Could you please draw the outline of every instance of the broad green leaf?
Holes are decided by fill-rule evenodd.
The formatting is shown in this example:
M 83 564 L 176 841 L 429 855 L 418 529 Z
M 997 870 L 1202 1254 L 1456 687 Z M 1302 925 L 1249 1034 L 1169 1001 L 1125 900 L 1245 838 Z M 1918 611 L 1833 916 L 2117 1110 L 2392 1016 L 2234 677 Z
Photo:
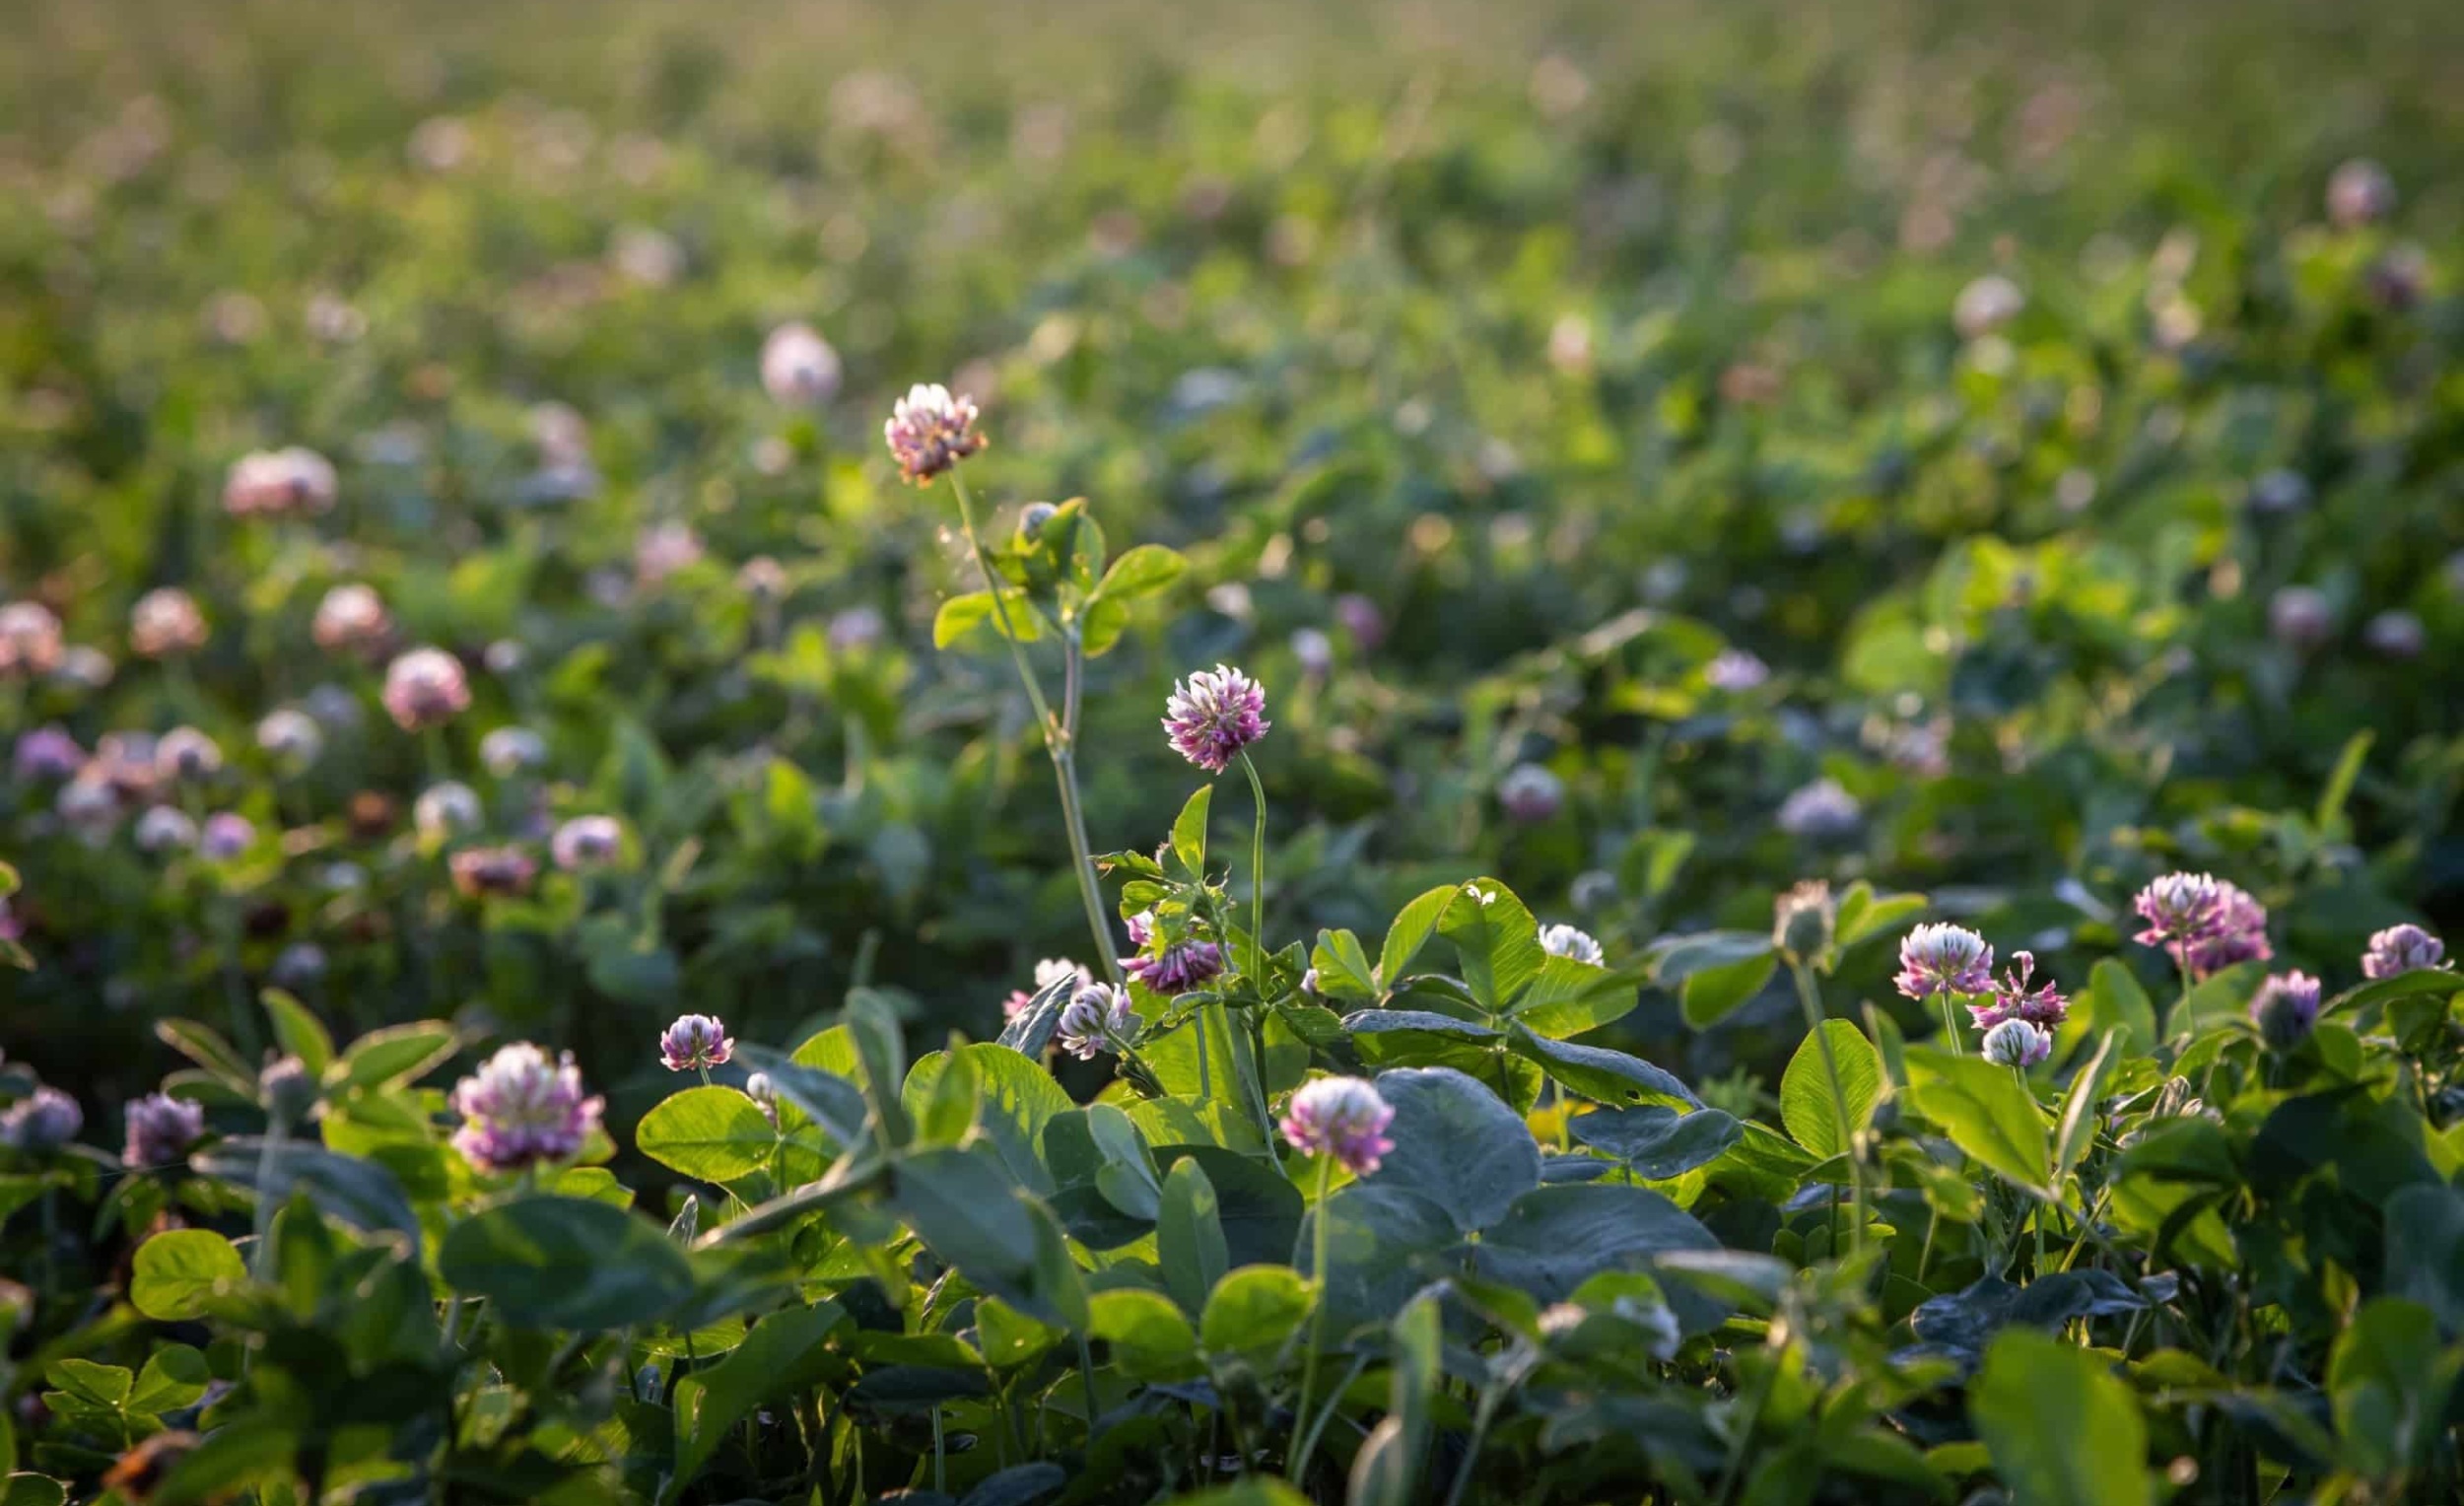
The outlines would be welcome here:
M 2354 733 L 2344 745 L 2327 782 L 2322 787 L 2312 820 L 2313 825 L 2322 837 L 2333 841 L 2342 824 L 2345 805 L 2360 775 L 2374 737 L 2373 730 L 2365 728 Z
M 1168 1172 L 1183 1159 L 1196 1160 L 1215 1193 L 1217 1219 L 1223 1233 L 1228 1261 L 1234 1267 L 1290 1260 L 1303 1215 L 1304 1198 L 1291 1182 L 1255 1154 L 1240 1154 L 1211 1144 L 1158 1145 L 1155 1159 Z
M 1215 1191 L 1198 1159 L 1186 1157 L 1175 1162 L 1164 1180 L 1156 1232 L 1158 1261 L 1173 1300 L 1193 1316 L 1202 1310 L 1206 1296 L 1230 1267 L 1229 1247 L 1220 1221 Z
M 1684 1112 L 1656 1104 L 1627 1109 L 1600 1109 L 1570 1120 L 1569 1130 L 1574 1139 L 1631 1165 L 1638 1177 L 1655 1181 L 1672 1179 L 1714 1161 L 1742 1138 L 1745 1130 L 1737 1119 L 1715 1108 Z
M 1838 903 L 1833 943 L 1840 952 L 1875 934 L 1887 931 L 1924 911 L 1929 901 L 1921 894 L 1878 895 L 1869 882 L 1861 879 L 1849 887 Z
M 1508 1049 L 1538 1063 L 1546 1074 L 1577 1094 L 1605 1104 L 1623 1106 L 1655 1103 L 1685 1110 L 1702 1107 L 1699 1098 L 1677 1077 L 1652 1063 L 1616 1051 L 1540 1038 L 1518 1024 L 1508 1033 Z
M 155 1035 L 246 1101 L 254 1103 L 257 1090 L 257 1074 L 220 1033 L 198 1021 L 172 1017 L 155 1022 Z
M 1049 1351 L 1064 1335 L 1061 1329 L 1021 1313 L 995 1297 L 986 1296 L 979 1299 L 975 1311 L 978 1347 L 987 1365 L 998 1370 L 1010 1370 L 1034 1360 Z
M 189 1321 L 206 1316 L 217 1297 L 242 1288 L 248 1279 L 244 1262 L 231 1242 L 220 1234 L 198 1229 L 178 1229 L 157 1234 L 139 1246 L 133 1260 L 129 1296 L 131 1304 L 146 1317 L 164 1322 Z
M 1878 1056 L 1859 1028 L 1845 1020 L 1823 1020 L 1820 1038 L 1809 1031 L 1785 1070 L 1780 1093 L 1783 1124 L 1798 1144 L 1821 1159 L 1848 1152 L 1854 1137 L 1870 1121 L 1882 1087 Z M 1845 1125 L 1820 1045 L 1827 1039 L 1845 1102 Z
M 1321 930 L 1310 961 L 1317 973 L 1319 993 L 1335 999 L 1374 1000 L 1379 995 L 1380 982 L 1357 936 L 1348 929 Z
M 287 1053 L 300 1059 L 311 1079 L 321 1079 L 334 1055 L 333 1041 L 325 1028 L 308 1008 L 289 993 L 278 989 L 266 989 L 261 995 L 276 1038 Z
M 202 1175 L 247 1187 L 278 1203 L 288 1201 L 295 1192 L 305 1192 L 320 1210 L 361 1230 L 416 1234 L 421 1226 L 400 1181 L 387 1165 L 385 1146 L 366 1157 L 345 1155 L 291 1140 L 268 1148 L 260 1137 L 235 1136 L 218 1141 L 213 1150 L 191 1157 L 191 1168 Z
M 13 1472 L 0 1478 L 0 1506 L 63 1506 L 68 1497 L 67 1486 L 59 1480 L 32 1472 Z
M 212 1377 L 204 1354 L 189 1345 L 173 1343 L 156 1351 L 145 1363 L 126 1404 L 131 1413 L 157 1415 L 190 1406 L 202 1398 Z
M 1110 1345 L 1113 1363 L 1133 1380 L 1169 1383 L 1193 1378 L 1200 1372 L 1196 1335 L 1182 1309 L 1160 1294 L 1143 1288 L 1120 1288 L 1096 1292 L 1090 1297 L 1091 1336 Z
M 651 1222 L 593 1199 L 531 1196 L 499 1205 L 459 1222 L 445 1235 L 437 1257 L 439 1273 L 453 1290 L 490 1299 L 499 1317 L 514 1327 L 594 1332 L 653 1322 L 692 1293 L 693 1273 L 685 1254 Z
M 734 1087 L 712 1085 L 686 1088 L 661 1102 L 644 1116 L 636 1132 L 636 1147 L 646 1156 L 683 1175 L 717 1183 L 730 1182 L 766 1166 L 778 1144 L 778 1132 L 757 1105 Z
M 1207 831 L 1213 784 L 1200 785 L 1191 795 L 1171 827 L 1170 843 L 1173 854 L 1192 877 L 1202 879 L 1204 875 L 1207 846 Z
M 2014 1501 L 2028 1506 L 2151 1506 L 2157 1499 L 2154 1478 L 2146 1464 L 2147 1428 L 2132 1391 L 2098 1354 L 2022 1328 L 2003 1330 L 1988 1349 L 1982 1371 L 1968 1390 L 1969 1414 Z
M 371 1089 L 412 1082 L 447 1060 L 457 1047 L 454 1027 L 440 1021 L 422 1021 L 377 1029 L 357 1039 L 342 1053 L 343 1079 L 352 1086 Z
M 1584 1281 L 1606 1270 L 1649 1272 L 1655 1256 L 1668 1252 L 1717 1250 L 1720 1242 L 1699 1222 L 1655 1190 L 1607 1183 L 1544 1186 L 1525 1195 L 1502 1221 L 1484 1231 L 1474 1251 L 1481 1275 L 1519 1288 L 1543 1303 L 1567 1300 Z M 1688 1332 L 1706 1331 L 1726 1317 L 1726 1306 L 1691 1290 L 1672 1289 L 1670 1300 Z
M 2442 1346 L 2431 1311 L 2396 1297 L 2379 1297 L 2363 1306 L 2337 1339 L 2328 1362 L 2326 1386 L 2336 1425 L 2338 1453 L 2345 1467 L 2367 1478 L 2392 1482 L 2424 1464 L 2445 1430 L 2449 1399 L 2464 1361 L 2464 1350 Z
M 845 1021 L 861 1066 L 859 1081 L 883 1141 L 893 1149 L 906 1144 L 912 1136 L 912 1125 L 901 1100 L 906 1061 L 904 1036 L 894 1009 L 881 996 L 864 988 L 850 992 Z
M 46 1381 L 61 1392 L 98 1407 L 115 1411 L 122 1408 L 134 1391 L 135 1375 L 126 1368 L 78 1358 L 64 1358 L 50 1362 L 43 1372 Z
M 839 1144 L 848 1147 L 859 1140 L 868 1110 L 862 1090 L 843 1072 L 805 1062 L 802 1049 L 792 1058 L 767 1048 L 741 1043 L 735 1056 L 752 1069 L 767 1074 L 783 1099 Z M 807 1043 L 807 1050 L 825 1039 L 842 1044 L 848 1037 L 834 1030 Z M 853 1070 L 853 1051 L 847 1053 Z
M 1505 1009 L 1539 974 L 1546 954 L 1540 949 L 1537 924 L 1521 900 L 1496 879 L 1482 876 L 1458 889 L 1438 921 L 1438 932 L 1457 948 L 1465 982 L 1482 1005 L 1494 1012 Z
M 990 1139 L 1017 1184 L 1040 1196 L 1049 1196 L 1057 1185 L 1041 1150 L 1045 1126 L 1055 1117 L 1072 1110 L 1071 1098 L 1040 1063 L 999 1043 L 978 1043 L 935 1055 L 931 1068 L 921 1061 L 909 1078 L 909 1098 L 914 1100 L 920 1080 L 936 1081 L 942 1070 L 941 1061 L 963 1061 L 973 1072 L 982 1101 L 976 1118 L 978 1132 Z
M 724 1358 L 676 1382 L 674 1397 L 675 1466 L 658 1498 L 663 1502 L 679 1500 L 735 1424 L 763 1403 L 801 1391 L 844 1365 L 824 1347 L 829 1335 L 845 1316 L 836 1305 L 825 1302 L 816 1306 L 776 1313 L 759 1321 Z
M 2026 1192 L 2051 1199 L 2051 1147 L 2044 1112 L 2012 1070 L 1973 1056 L 1955 1057 L 1930 1048 L 1913 1046 L 1907 1050 L 1911 1097 L 1917 1109 L 1972 1158 Z
M 1681 1012 L 1688 1025 L 1698 1030 L 1711 1028 L 1757 995 L 1777 970 L 1777 956 L 1767 950 L 1732 963 L 1702 968 L 1688 973 L 1678 987 Z
M 1403 977 L 1407 968 L 1437 929 L 1440 921 L 1459 891 L 1453 884 L 1426 891 L 1405 905 L 1391 924 L 1383 940 L 1377 973 L 1382 986 L 1391 988 Z
M 1126 601 L 1160 591 L 1178 580 L 1186 569 L 1187 562 L 1181 555 L 1162 545 L 1146 544 L 1132 547 L 1114 561 L 1097 587 L 1097 595 L 1106 599 Z
M 1210 1357 L 1243 1359 L 1256 1370 L 1267 1371 L 1313 1310 L 1311 1286 L 1298 1272 L 1284 1266 L 1248 1266 L 1230 1271 L 1209 1294 L 1199 1319 L 1199 1338 Z
M 1116 1209 L 1134 1219 L 1153 1222 L 1160 1214 L 1161 1188 L 1144 1142 L 1128 1114 L 1113 1104 L 1095 1103 L 1085 1109 L 1088 1131 L 1104 1159 L 1095 1179 L 1098 1191 Z
M 2399 1190 L 2385 1204 L 2386 1294 L 2418 1303 L 2435 1316 L 2439 1330 L 2450 1336 L 2464 1334 L 2464 1195 L 2447 1186 L 2419 1184 Z
M 1386 1136 L 1395 1142 L 1376 1174 L 1378 1185 L 1413 1191 L 1444 1210 L 1462 1233 L 1473 1232 L 1501 1218 L 1519 1198 L 1540 1184 L 1540 1149 L 1517 1113 L 1472 1077 L 1446 1067 L 1389 1070 L 1376 1077 L 1377 1088 L 1395 1112 Z
M 1639 1001 L 1636 975 L 1623 969 L 1613 970 L 1564 957 L 1546 956 L 1537 977 L 1512 1006 L 1515 1019 L 1536 1034 L 1561 1040 L 1609 1024 L 1630 1012 Z
M 945 598 L 936 610 L 932 631 L 935 650 L 945 650 L 976 629 L 989 628 L 996 634 L 1002 634 L 1002 614 L 996 613 L 994 597 L 990 590 L 979 590 Z M 1009 637 L 1020 643 L 1036 642 L 1042 636 L 1042 621 L 1025 590 L 1011 585 L 1002 589 L 999 605 L 1005 612 Z
M 1712 930 L 1671 938 L 1652 947 L 1652 977 L 1661 987 L 1673 989 L 1686 979 L 1704 971 L 1729 967 L 1772 953 L 1772 943 L 1768 932 L 1734 930 Z

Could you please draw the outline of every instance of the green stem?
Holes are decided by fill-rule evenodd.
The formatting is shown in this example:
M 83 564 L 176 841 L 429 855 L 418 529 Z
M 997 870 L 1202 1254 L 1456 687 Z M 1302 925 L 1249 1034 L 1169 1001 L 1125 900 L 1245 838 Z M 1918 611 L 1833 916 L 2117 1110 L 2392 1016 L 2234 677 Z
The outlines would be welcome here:
M 1264 939 L 1264 858 L 1266 819 L 1266 799 L 1260 777 L 1249 755 L 1243 750 L 1241 760 L 1253 792 L 1256 807 L 1251 867 L 1253 912 L 1251 983 L 1258 992 L 1261 1007 L 1267 1002 Z
M 1329 1293 L 1328 1269 L 1330 1221 L 1327 1206 L 1335 1158 L 1331 1152 L 1321 1152 L 1316 1197 L 1312 1211 L 1313 1230 L 1312 1276 L 1317 1288 L 1302 1375 L 1302 1387 L 1296 1419 L 1308 1418 L 1316 1366 L 1323 1344 Z M 1287 1473 L 1296 1485 L 1305 1478 L 1306 1469 L 1317 1437 L 1314 1430 L 1304 1438 Z
M 1964 1056 L 1962 1035 L 1955 1013 L 1954 996 L 1947 987 L 1938 992 L 1938 998 L 1946 1028 L 1946 1039 L 1954 1056 Z
M 957 468 L 949 471 L 965 536 L 990 593 L 996 622 L 1033 710 L 1054 769 L 1073 858 L 1073 868 L 1100 964 L 1109 982 L 1118 987 L 1124 983 L 1114 939 L 1105 916 L 1076 783 L 1074 745 L 1080 644 L 1074 628 L 1067 636 L 1065 650 L 1067 719 L 1056 719 L 1014 630 L 1001 579 L 993 570 L 976 525 L 972 498 Z
M 1868 1216 L 1857 1140 L 1857 1127 L 1851 1117 L 1836 1057 L 1826 1029 L 1826 1014 L 1814 979 L 1805 963 L 1792 959 L 1790 965 L 1809 1029 L 1817 1045 L 1833 1103 L 1849 1172 L 1853 1220 L 1850 1239 L 1851 1253 L 1862 1255 Z

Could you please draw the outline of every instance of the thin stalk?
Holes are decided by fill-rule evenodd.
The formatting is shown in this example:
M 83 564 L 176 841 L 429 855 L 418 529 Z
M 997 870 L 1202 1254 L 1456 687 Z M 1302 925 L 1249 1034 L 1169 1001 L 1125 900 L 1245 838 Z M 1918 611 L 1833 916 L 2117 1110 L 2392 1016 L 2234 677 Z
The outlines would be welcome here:
M 1317 1361 L 1323 1345 L 1328 1294 L 1329 1221 L 1327 1206 L 1335 1158 L 1332 1153 L 1321 1152 L 1316 1197 L 1312 1212 L 1313 1228 L 1312 1276 L 1318 1288 L 1302 1374 L 1302 1387 L 1296 1418 L 1308 1418 Z M 1287 1473 L 1296 1484 L 1302 1480 L 1317 1437 L 1314 1431 L 1304 1438 Z
M 1337 1408 L 1342 1398 L 1367 1365 L 1369 1356 L 1356 1353 L 1347 1369 L 1344 1379 L 1335 1386 L 1320 1406 L 1315 1419 L 1295 1418 L 1309 1423 L 1301 1440 L 1299 1457 L 1305 1460 L 1313 1455 L 1319 1440 Z
M 1076 1336 L 1077 1358 L 1085 1394 L 1087 1413 L 1086 1426 L 1088 1443 L 1092 1442 L 1096 1434 L 1100 1403 L 1093 1370 L 1090 1345 L 1085 1335 L 1082 1331 Z
M 1806 964 L 1792 957 L 1790 965 L 1809 1029 L 1816 1043 L 1830 1091 L 1848 1164 L 1852 1204 L 1851 1253 L 1862 1255 L 1868 1214 L 1855 1127 L 1849 1109 L 1836 1057 L 1825 1028 L 1826 1016 L 1817 988 Z
M 1947 987 L 1938 991 L 1937 996 L 1946 1027 L 1946 1038 L 1954 1056 L 1964 1056 L 1962 1034 L 1955 1014 L 1953 994 Z
M 1256 807 L 1251 867 L 1253 911 L 1251 983 L 1258 992 L 1261 1007 L 1266 1003 L 1264 933 L 1264 854 L 1266 842 L 1266 802 L 1262 781 L 1248 753 L 1242 751 L 1241 761 L 1253 792 Z
M 1463 1461 L 1459 1466 L 1445 1501 L 1445 1506 L 1460 1506 L 1464 1491 L 1472 1473 L 1499 1401 L 1499 1394 L 1495 1386 L 1482 1389 L 1475 1412 L 1474 1422 Z
M 1100 962 L 1109 981 L 1117 987 L 1123 982 L 1114 942 L 1104 912 L 1076 786 L 1073 750 L 1079 648 L 1076 632 L 1069 633 L 1065 649 L 1069 719 L 1066 722 L 1056 719 L 1014 630 L 1000 576 L 993 571 L 976 525 L 972 499 L 959 470 L 953 466 L 949 474 L 965 536 L 992 598 L 994 617 L 1030 703 L 1054 768 L 1073 856 L 1073 868 Z

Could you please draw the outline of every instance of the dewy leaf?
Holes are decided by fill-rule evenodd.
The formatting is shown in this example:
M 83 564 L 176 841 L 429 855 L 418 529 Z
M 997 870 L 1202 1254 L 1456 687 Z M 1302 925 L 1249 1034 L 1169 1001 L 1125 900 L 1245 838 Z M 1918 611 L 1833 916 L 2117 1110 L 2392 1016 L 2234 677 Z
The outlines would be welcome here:
M 1841 1125 L 1819 1040 L 1810 1031 L 1784 1072 L 1780 1095 L 1783 1124 L 1798 1144 L 1822 1159 L 1847 1152 L 1855 1134 L 1869 1123 L 1881 1093 L 1881 1069 L 1876 1050 L 1855 1025 L 1843 1020 L 1822 1021 L 1822 1039 L 1828 1039 L 1845 1099 L 1848 1124 Z
M 1931 1048 L 1911 1047 L 1907 1052 L 1913 1104 L 1966 1154 L 2022 1190 L 2051 1199 L 2051 1145 L 2042 1109 L 2010 1069 L 1973 1057 L 1953 1057 Z
M 1390 988 L 1403 977 L 1406 969 L 1434 932 L 1459 889 L 1449 884 L 1425 892 L 1404 906 L 1390 926 L 1383 941 L 1377 974 L 1383 985 Z
M 1991 1343 L 1982 1372 L 1968 1390 L 1969 1414 L 2013 1499 L 2033 1506 L 2152 1506 L 2156 1497 L 2153 1476 L 2146 1465 L 2147 1429 L 2131 1390 L 2096 1353 L 2027 1330 L 2005 1329 Z
M 217 1296 L 242 1287 L 248 1278 L 243 1261 L 230 1241 L 219 1234 L 199 1229 L 176 1229 L 154 1235 L 136 1250 L 129 1295 L 131 1304 L 146 1317 L 164 1322 L 189 1321 L 206 1316 Z
M 1457 948 L 1465 981 L 1480 1004 L 1492 1011 L 1504 1010 L 1538 975 L 1546 955 L 1540 946 L 1537 923 L 1520 900 L 1498 880 L 1484 876 L 1463 885 L 1452 897 L 1438 922 L 1438 932 Z
M 665 1099 L 643 1117 L 636 1133 L 636 1145 L 644 1155 L 681 1174 L 716 1183 L 731 1182 L 765 1166 L 776 1147 L 779 1135 L 760 1108 L 736 1088 L 713 1085 L 689 1087 Z
M 1378 1090 L 1395 1111 L 1387 1136 L 1396 1143 L 1375 1176 L 1378 1185 L 1411 1190 L 1445 1210 L 1460 1232 L 1471 1233 L 1500 1219 L 1517 1198 L 1540 1184 L 1540 1159 L 1538 1145 L 1516 1113 L 1475 1079 L 1449 1067 L 1387 1070 L 1376 1078 Z
M 457 1223 L 445 1237 L 438 1256 L 439 1272 L 449 1286 L 464 1294 L 488 1298 L 504 1321 L 515 1327 L 591 1332 L 629 1327 L 655 1320 L 692 1293 L 693 1273 L 684 1252 L 650 1222 L 593 1199 L 533 1196 L 499 1205 Z

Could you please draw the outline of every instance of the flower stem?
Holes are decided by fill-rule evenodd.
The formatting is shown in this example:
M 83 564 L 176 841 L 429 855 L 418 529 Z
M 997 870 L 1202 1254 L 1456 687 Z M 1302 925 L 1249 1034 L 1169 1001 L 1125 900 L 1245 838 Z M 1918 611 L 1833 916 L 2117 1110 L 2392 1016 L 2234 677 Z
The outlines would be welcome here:
M 993 570 L 976 525 L 972 498 L 957 468 L 948 471 L 964 533 L 992 599 L 994 617 L 1033 711 L 1054 768 L 1073 857 L 1073 867 L 1099 961 L 1109 982 L 1118 988 L 1124 982 L 1113 936 L 1104 911 L 1076 784 L 1074 749 L 1080 645 L 1074 628 L 1066 637 L 1066 720 L 1056 719 L 1014 629 L 1001 579 Z
M 1321 1152 L 1316 1197 L 1312 1211 L 1313 1231 L 1312 1275 L 1318 1289 L 1302 1370 L 1302 1388 L 1295 1420 L 1304 1424 L 1308 1418 L 1316 1366 L 1323 1343 L 1330 1283 L 1328 1279 L 1329 1221 L 1327 1205 L 1335 1157 L 1331 1152 Z M 1302 1481 L 1318 1435 L 1313 1431 L 1302 1439 L 1298 1453 L 1293 1458 L 1286 1474 L 1297 1485 Z
M 1807 965 L 1791 957 L 1790 966 L 1810 1032 L 1815 1041 L 1824 1068 L 1848 1165 L 1853 1218 L 1850 1234 L 1850 1252 L 1862 1255 L 1867 1219 L 1866 1201 L 1857 1143 L 1857 1129 L 1851 1117 L 1836 1057 L 1826 1029 L 1826 1019 L 1818 989 Z
M 1264 921 L 1264 856 L 1266 817 L 1266 801 L 1261 779 L 1248 753 L 1244 751 L 1239 755 L 1253 792 L 1256 808 L 1251 868 L 1253 911 L 1251 983 L 1258 992 L 1261 1007 L 1267 1001 L 1263 926 Z
M 1954 1056 L 1964 1056 L 1963 1041 L 1954 1010 L 1954 998 L 1950 989 L 1946 987 L 1938 991 L 1938 998 L 1946 1028 L 1946 1039 Z

